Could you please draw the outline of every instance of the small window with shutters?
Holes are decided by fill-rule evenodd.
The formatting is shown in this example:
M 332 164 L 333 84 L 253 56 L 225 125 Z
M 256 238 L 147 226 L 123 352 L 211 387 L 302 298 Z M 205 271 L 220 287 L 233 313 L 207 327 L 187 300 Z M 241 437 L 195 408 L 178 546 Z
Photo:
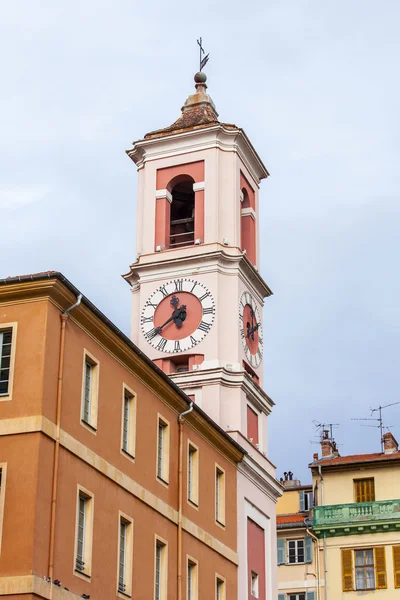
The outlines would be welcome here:
M 367 478 L 363 479 L 354 479 L 355 502 L 359 503 L 362 502 L 371 502 L 375 501 L 375 495 L 374 478 Z
M 342 549 L 342 587 L 343 591 L 362 590 L 387 589 L 387 584 L 385 547 L 381 546 L 365 549 Z
M 393 561 L 394 581 L 394 587 L 396 588 L 400 588 L 400 545 L 395 545 L 397 546 L 393 546 Z

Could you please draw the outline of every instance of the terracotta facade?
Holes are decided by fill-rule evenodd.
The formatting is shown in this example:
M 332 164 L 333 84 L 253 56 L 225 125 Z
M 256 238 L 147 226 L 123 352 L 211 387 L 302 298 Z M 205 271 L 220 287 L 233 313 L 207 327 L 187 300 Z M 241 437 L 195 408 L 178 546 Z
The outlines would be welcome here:
M 190 408 L 190 400 L 85 298 L 67 317 L 60 318 L 63 312 L 76 302 L 77 290 L 57 272 L 23 280 L 4 280 L 0 284 L 1 330 L 13 323 L 15 357 L 11 365 L 12 397 L 0 396 L 0 449 L 2 476 L 1 500 L 4 504 L 2 524 L 0 566 L 0 594 L 15 598 L 22 594 L 58 598 L 87 594 L 96 599 L 115 597 L 155 598 L 156 543 L 161 539 L 166 550 L 164 557 L 165 585 L 160 598 L 187 598 L 187 566 L 189 558 L 197 564 L 197 597 L 215 598 L 217 576 L 224 578 L 226 598 L 237 598 L 237 465 L 245 452 L 196 407 L 182 421 L 182 459 L 181 464 L 178 415 Z M 87 574 L 76 569 L 79 489 L 91 503 L 92 524 L 86 532 L 85 545 L 90 536 L 92 546 L 86 554 Z M 98 388 L 95 427 L 82 422 L 82 404 L 84 400 L 85 355 L 97 370 Z M 136 405 L 134 456 L 121 450 L 124 402 L 124 386 L 133 392 Z M 131 580 L 125 582 L 126 593 L 119 591 L 120 529 L 121 516 L 131 529 Z M 159 419 L 168 424 L 169 448 L 167 481 L 157 478 Z M 188 444 L 197 449 L 198 487 L 198 505 L 188 501 Z M 216 464 L 224 471 L 224 525 L 216 523 L 215 492 L 210 483 L 215 481 Z M 60 587 L 43 579 L 61 580 Z M 181 489 L 179 485 L 179 463 L 182 468 Z M 61 332 L 63 319 L 65 327 L 63 340 Z M 51 550 L 52 535 L 54 540 L 53 554 Z M 88 512 L 84 526 L 88 527 Z

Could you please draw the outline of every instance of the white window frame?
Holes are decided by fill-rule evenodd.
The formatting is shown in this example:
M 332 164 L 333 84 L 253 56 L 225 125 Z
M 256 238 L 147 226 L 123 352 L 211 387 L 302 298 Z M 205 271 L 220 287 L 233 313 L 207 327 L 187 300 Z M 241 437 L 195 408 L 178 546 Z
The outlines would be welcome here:
M 311 491 L 305 491 L 304 494 L 304 499 L 305 511 L 310 511 L 313 507 L 313 492 Z M 307 508 L 306 506 L 307 504 Z
M 187 584 L 186 588 L 187 594 L 187 600 L 198 600 L 198 561 L 191 556 L 187 556 Z
M 98 412 L 99 377 L 100 365 L 99 361 L 86 349 L 84 349 L 83 362 L 82 390 L 81 407 L 81 425 L 96 435 L 97 430 Z M 85 405 L 87 401 L 87 387 L 86 383 L 87 371 L 87 364 L 91 366 L 91 374 L 89 394 L 89 420 L 85 420 Z
M 1 365 L 2 352 L 3 342 L 3 334 L 6 333 L 11 332 L 11 343 L 10 364 L 8 368 L 8 383 L 7 392 L 0 393 L 0 401 L 10 401 L 12 398 L 14 376 L 15 356 L 16 352 L 17 332 L 17 322 L 9 322 L 7 323 L 0 323 L 0 367 Z
M 251 595 L 255 598 L 259 598 L 259 574 L 251 570 Z
M 91 578 L 92 560 L 93 530 L 94 496 L 90 491 L 79 485 L 78 484 L 77 489 L 76 516 L 75 535 L 75 545 L 73 571 L 75 576 L 78 576 L 86 580 Z M 82 558 L 84 565 L 82 569 L 77 569 L 78 553 L 78 543 L 80 516 L 80 500 L 83 499 L 85 508 L 83 528 L 83 549 Z
M 119 511 L 118 520 L 118 544 L 117 567 L 117 595 L 122 598 L 130 597 L 132 594 L 132 574 L 133 552 L 133 519 L 126 514 Z M 125 529 L 125 536 L 124 559 L 123 572 L 121 577 L 121 557 L 122 525 Z
M 215 466 L 215 522 L 221 527 L 225 528 L 225 470 L 221 466 L 216 463 Z
M 122 395 L 122 410 L 121 433 L 121 453 L 128 458 L 133 459 L 135 458 L 136 448 L 136 420 L 137 400 L 137 396 L 135 392 L 125 384 L 123 384 Z
M 297 538 L 293 539 L 288 539 L 286 540 L 287 552 L 287 564 L 289 565 L 300 564 L 306 564 L 306 545 L 305 538 Z M 289 548 L 291 543 L 295 543 L 295 559 L 297 559 L 293 562 L 290 562 L 289 553 Z M 299 561 L 298 559 L 299 551 L 299 545 L 300 541 L 303 545 L 303 553 L 304 557 L 303 561 Z
M 4 515 L 5 496 L 6 486 L 7 467 L 7 463 L 0 463 L 0 553 L 1 555 L 2 538 Z
M 166 540 L 156 535 L 155 538 L 155 551 L 154 574 L 154 600 L 167 600 L 168 592 L 168 544 Z
M 226 581 L 225 577 L 222 576 L 217 573 L 216 572 L 215 581 L 215 600 L 226 600 Z
M 188 439 L 187 466 L 187 499 L 189 504 L 194 507 L 198 509 L 199 501 L 199 448 L 192 442 Z
M 157 481 L 168 487 L 169 481 L 169 466 L 170 444 L 170 423 L 162 415 L 158 413 L 157 424 L 157 432 L 156 473 Z

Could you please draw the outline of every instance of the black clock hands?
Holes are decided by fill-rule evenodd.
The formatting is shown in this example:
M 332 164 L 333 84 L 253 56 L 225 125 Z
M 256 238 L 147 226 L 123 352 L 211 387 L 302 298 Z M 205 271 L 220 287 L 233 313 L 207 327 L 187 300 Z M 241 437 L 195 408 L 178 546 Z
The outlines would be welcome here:
M 182 305 L 178 308 L 179 301 L 179 297 L 178 299 L 174 294 L 170 302 L 174 306 L 174 310 L 171 316 L 165 323 L 160 326 L 156 328 L 157 333 L 160 334 L 163 328 L 170 322 L 174 321 L 176 327 L 180 328 L 185 320 L 187 315 L 186 312 L 186 305 Z
M 260 326 L 260 323 L 257 323 L 256 325 L 252 327 L 248 327 L 248 331 L 246 337 L 247 340 L 251 335 L 254 342 L 254 332 L 258 330 Z

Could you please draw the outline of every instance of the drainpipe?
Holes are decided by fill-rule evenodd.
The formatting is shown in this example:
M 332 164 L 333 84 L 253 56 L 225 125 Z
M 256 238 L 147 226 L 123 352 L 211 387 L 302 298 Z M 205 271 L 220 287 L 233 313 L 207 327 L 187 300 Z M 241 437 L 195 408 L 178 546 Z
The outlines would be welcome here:
M 327 557 L 326 534 L 326 532 L 324 532 L 323 546 L 324 568 L 325 591 L 325 600 L 328 600 L 328 578 Z M 318 469 L 320 477 L 321 485 L 321 505 L 324 506 L 324 479 L 322 473 L 322 466 L 318 464 Z
M 181 587 L 182 579 L 182 493 L 183 489 L 182 485 L 183 463 L 183 425 L 184 421 L 183 417 L 193 411 L 193 401 L 191 401 L 189 409 L 181 413 L 178 417 L 179 439 L 178 477 L 178 528 L 177 551 L 177 600 L 182 600 L 182 585 Z
M 317 600 L 320 600 L 320 572 L 319 555 L 319 551 L 318 538 L 310 531 L 309 526 L 307 522 L 307 518 L 305 518 L 304 521 L 304 526 L 305 524 L 307 534 L 312 538 L 316 545 L 317 553 L 316 551 L 317 584 Z
M 54 561 L 55 525 L 57 494 L 59 458 L 60 436 L 61 406 L 62 395 L 63 375 L 66 324 L 70 312 L 81 303 L 82 298 L 82 294 L 79 294 L 77 301 L 60 315 L 61 321 L 60 342 L 58 368 L 58 378 L 56 404 L 56 436 L 54 457 L 53 470 L 52 498 L 51 507 L 50 539 L 49 556 L 48 576 L 51 582 L 53 581 Z M 50 591 L 50 598 L 52 595 L 52 591 Z M 50 589 L 52 590 L 52 585 Z

